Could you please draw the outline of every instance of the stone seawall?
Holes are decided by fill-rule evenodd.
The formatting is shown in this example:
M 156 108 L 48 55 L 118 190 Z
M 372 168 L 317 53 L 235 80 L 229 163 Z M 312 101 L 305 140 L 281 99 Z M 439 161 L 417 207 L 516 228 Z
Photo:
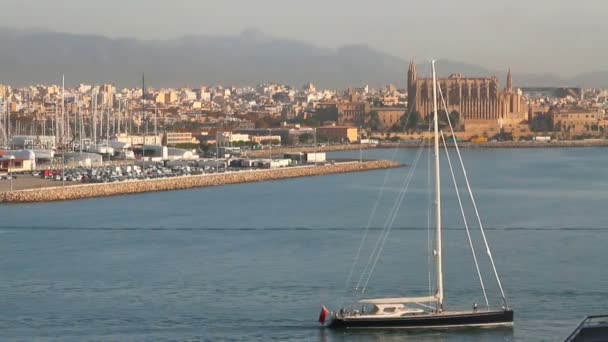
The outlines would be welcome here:
M 232 184 L 262 181 L 340 173 L 363 171 L 396 167 L 401 166 L 396 162 L 385 160 L 375 160 L 373 161 L 336 163 L 332 165 L 292 167 L 279 169 L 246 171 L 170 178 L 109 183 L 87 184 L 64 187 L 54 187 L 13 191 L 0 193 L 0 203 L 19 203 L 57 201 L 148 192 L 163 191 Z
M 248 157 L 257 158 L 268 158 L 271 154 L 276 157 L 286 153 L 293 153 L 302 152 L 306 153 L 315 152 L 329 152 L 351 150 L 367 149 L 377 147 L 369 144 L 341 144 L 339 145 L 335 145 L 317 146 L 316 148 L 313 146 L 306 146 L 284 147 L 273 147 L 271 152 L 269 149 L 261 150 L 252 150 L 245 153 Z

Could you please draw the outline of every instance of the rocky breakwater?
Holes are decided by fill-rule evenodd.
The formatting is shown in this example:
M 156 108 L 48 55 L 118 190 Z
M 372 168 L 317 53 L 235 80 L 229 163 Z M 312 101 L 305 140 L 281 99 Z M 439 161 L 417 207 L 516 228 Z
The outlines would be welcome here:
M 365 144 L 342 144 L 338 145 L 334 145 L 316 146 L 318 147 L 310 146 L 282 147 L 273 147 L 272 150 L 264 149 L 266 150 L 252 150 L 245 153 L 248 157 L 257 158 L 266 158 L 271 154 L 275 156 L 280 155 L 286 153 L 296 153 L 301 152 L 305 153 L 316 152 L 328 152 L 341 151 L 352 150 L 367 149 L 376 147 L 375 145 Z
M 360 162 L 348 162 L 314 166 L 305 166 L 266 170 L 245 171 L 170 178 L 95 184 L 78 185 L 63 187 L 53 187 L 13 191 L 9 191 L 0 193 L 0 202 L 9 203 L 44 202 L 51 201 L 70 200 L 97 197 L 148 192 L 163 191 L 232 184 L 282 179 L 300 177 L 315 176 L 328 174 L 354 172 L 397 167 L 401 165 L 396 162 L 385 160 L 376 160 Z

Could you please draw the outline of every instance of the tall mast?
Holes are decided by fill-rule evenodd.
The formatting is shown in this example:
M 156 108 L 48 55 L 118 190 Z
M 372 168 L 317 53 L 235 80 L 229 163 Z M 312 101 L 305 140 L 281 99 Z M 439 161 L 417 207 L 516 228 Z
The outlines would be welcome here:
M 115 129 L 115 134 L 117 134 L 117 135 L 121 133 L 121 117 L 122 105 L 121 107 L 122 102 L 122 98 L 120 98 L 118 102 L 118 117 L 116 121 L 117 121 L 117 129 Z
M 61 120 L 60 131 L 60 141 L 63 146 L 65 135 L 64 137 L 65 126 L 64 109 L 63 104 L 64 106 L 63 97 L 63 88 L 62 89 L 62 94 L 60 106 L 60 116 Z M 64 79 L 64 75 L 62 75 L 62 88 L 63 86 Z
M 103 134 L 104 128 L 103 130 L 104 120 L 104 115 L 105 105 L 103 101 L 102 102 L 99 115 L 99 138 L 100 140 L 103 139 Z
M 6 143 L 7 147 L 10 143 L 10 115 L 9 92 L 8 85 L 5 90 L 5 104 L 6 108 L 5 129 L 6 134 L 5 134 L 7 141 L 6 139 Z
M 145 115 L 145 109 L 146 111 L 145 104 L 145 75 L 146 74 L 142 73 L 142 115 L 140 119 L 140 125 L 143 124 L 143 119 Z M 145 133 L 147 136 L 147 123 L 146 126 L 146 133 Z M 144 139 L 144 145 L 145 143 L 145 137 Z
M 437 106 L 437 85 L 435 65 L 435 61 L 433 59 L 432 64 L 433 90 L 433 104 L 434 126 L 434 144 L 435 166 L 435 198 L 436 226 L 436 243 L 435 250 L 436 258 L 437 280 L 436 278 L 437 286 L 438 312 L 443 310 L 443 300 L 444 294 L 443 285 L 442 252 L 441 201 L 440 176 L 439 143 L 438 115 Z
M 108 146 L 110 134 L 110 115 L 111 107 L 108 107 L 107 112 L 106 130 L 106 147 Z
M 92 125 L 92 143 L 95 144 L 97 143 L 97 93 L 96 89 L 93 89 L 92 94 L 92 104 L 93 108 Z
M 155 109 L 154 126 L 154 135 L 156 136 L 158 135 L 157 126 L 158 107 L 157 105 Z
M 83 145 L 83 136 L 84 132 L 83 123 L 84 116 L 83 115 L 83 109 L 85 108 L 80 108 L 79 106 L 79 115 L 80 123 L 79 136 L 80 140 L 79 144 L 80 148 L 80 153 L 82 153 Z
M 62 132 L 62 140 L 66 138 L 66 132 L 68 136 L 67 138 L 68 140 L 69 142 L 69 120 L 67 120 L 67 127 L 66 125 L 65 104 L 65 77 L 66 76 L 62 75 L 62 100 L 61 105 L 62 125 L 63 125 Z

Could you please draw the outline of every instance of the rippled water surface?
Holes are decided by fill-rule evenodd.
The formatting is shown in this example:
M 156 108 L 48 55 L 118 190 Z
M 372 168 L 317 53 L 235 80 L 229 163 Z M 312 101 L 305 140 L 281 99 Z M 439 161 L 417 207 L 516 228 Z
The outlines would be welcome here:
M 517 312 L 514 328 L 423 332 L 383 331 L 332 332 L 318 328 L 316 320 L 321 304 L 334 309 L 356 300 L 348 289 L 360 280 L 365 284 L 367 276 L 360 276 L 383 227 L 391 222 L 390 212 L 408 172 L 407 168 L 158 193 L 43 204 L 0 205 L 0 340 L 211 340 L 404 341 L 562 341 L 586 314 L 608 313 L 608 214 L 607 150 L 599 149 L 474 149 L 462 151 L 488 237 L 510 306 Z M 424 295 L 428 293 L 427 161 L 423 152 L 364 296 Z M 444 199 L 446 308 L 467 308 L 483 300 L 448 172 L 444 173 Z M 365 158 L 395 158 L 412 165 L 417 157 L 414 149 L 363 151 Z M 500 305 L 500 296 L 485 257 L 481 264 L 491 304 Z M 368 223 L 370 228 L 350 284 L 344 286 Z M 477 224 L 472 226 L 477 252 L 482 252 Z M 331 157 L 358 157 L 359 151 L 334 153 Z M 376 213 L 369 219 L 381 190 Z M 470 204 L 466 213 L 473 214 Z

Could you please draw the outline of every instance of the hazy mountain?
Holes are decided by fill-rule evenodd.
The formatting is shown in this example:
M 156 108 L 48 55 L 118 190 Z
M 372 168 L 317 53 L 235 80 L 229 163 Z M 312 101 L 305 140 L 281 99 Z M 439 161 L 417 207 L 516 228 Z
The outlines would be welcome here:
M 0 28 L 0 83 L 9 83 L 18 85 L 37 83 L 59 83 L 63 72 L 69 84 L 93 82 L 110 82 L 123 86 L 135 86 L 140 84 L 141 73 L 145 71 L 147 83 L 156 86 L 175 86 L 208 84 L 250 85 L 262 82 L 278 82 L 298 86 L 310 81 L 320 86 L 341 88 L 366 84 L 378 86 L 390 83 L 403 87 L 406 79 L 407 61 L 373 49 L 365 45 L 350 45 L 335 49 L 320 48 L 303 42 L 273 37 L 254 30 L 249 30 L 234 36 L 187 36 L 173 40 L 161 40 L 113 39 L 92 35 L 79 35 L 32 30 L 24 31 Z M 569 80 L 550 75 L 520 75 L 514 72 L 514 80 L 517 85 L 574 85 L 597 86 L 608 85 L 608 72 L 592 72 L 582 74 Z M 438 63 L 439 74 L 446 75 L 457 72 L 472 76 L 497 75 L 503 84 L 506 70 L 495 72 L 473 64 L 443 60 Z M 429 68 L 424 65 L 418 65 L 419 73 Z

